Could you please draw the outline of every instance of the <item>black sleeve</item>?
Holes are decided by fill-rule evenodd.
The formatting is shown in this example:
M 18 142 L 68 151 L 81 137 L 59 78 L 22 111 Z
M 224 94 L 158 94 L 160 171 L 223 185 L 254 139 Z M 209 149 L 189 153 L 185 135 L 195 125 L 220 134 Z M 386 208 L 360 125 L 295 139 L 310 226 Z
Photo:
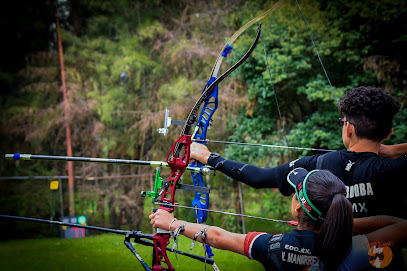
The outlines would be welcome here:
M 407 207 L 407 197 L 404 192 L 401 192 L 407 190 L 406 174 L 407 162 L 407 155 L 405 156 L 394 159 L 393 158 L 390 162 L 390 168 L 389 172 L 391 172 L 390 177 L 386 179 L 386 184 L 384 184 L 384 185 L 389 187 L 389 193 L 396 195 L 393 190 L 396 186 L 400 197 L 403 198 L 404 202 L 404 207 Z M 387 185 L 387 184 L 391 184 L 392 185 Z M 403 217 L 407 217 L 406 215 Z
M 254 188 L 279 188 L 280 192 L 285 196 L 291 195 L 294 191 L 294 190 L 288 183 L 286 179 L 289 172 L 295 168 L 302 167 L 310 171 L 313 163 L 310 159 L 314 157 L 305 157 L 292 162 L 280 165 L 273 168 L 264 168 L 238 162 L 232 160 L 228 160 L 222 157 L 217 157 L 213 159 L 211 156 L 208 160 L 208 164 L 230 177 L 236 180 L 244 183 Z M 315 169 L 315 166 L 311 169 Z
M 390 171 L 396 176 L 401 176 L 405 175 L 405 171 L 407 164 L 407 155 L 394 159 L 390 159 Z

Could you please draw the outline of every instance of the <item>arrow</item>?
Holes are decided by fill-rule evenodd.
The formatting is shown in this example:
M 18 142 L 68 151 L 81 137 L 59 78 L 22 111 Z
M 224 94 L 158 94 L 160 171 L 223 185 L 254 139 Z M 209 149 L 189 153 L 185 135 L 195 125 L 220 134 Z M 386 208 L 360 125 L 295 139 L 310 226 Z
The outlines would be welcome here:
M 105 163 L 126 164 L 141 165 L 145 165 L 155 167 L 163 167 L 168 168 L 170 167 L 167 162 L 159 161 L 130 160 L 126 159 L 117 159 L 103 158 L 81 157 L 59 156 L 46 155 L 42 155 L 24 154 L 17 153 L 13 154 L 5 154 L 5 159 L 24 160 L 50 160 L 63 161 L 84 162 Z M 211 170 L 214 170 L 214 167 L 206 166 L 203 168 L 187 167 L 186 170 L 207 175 L 209 174 Z

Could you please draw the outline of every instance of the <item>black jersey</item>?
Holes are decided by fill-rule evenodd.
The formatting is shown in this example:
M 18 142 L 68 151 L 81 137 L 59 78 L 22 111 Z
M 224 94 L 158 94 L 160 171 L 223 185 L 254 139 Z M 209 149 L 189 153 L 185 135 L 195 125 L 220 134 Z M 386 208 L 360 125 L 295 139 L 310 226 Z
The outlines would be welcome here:
M 316 263 L 318 259 L 314 252 L 314 244 L 317 233 L 306 230 L 296 230 L 296 229 L 286 234 L 271 235 L 264 233 L 248 233 L 245 240 L 245 254 L 251 259 L 257 260 L 263 265 L 266 270 L 305 270 Z
M 404 202 L 407 198 L 404 191 L 407 191 L 407 175 L 403 173 L 407 171 L 407 155 L 396 159 L 389 159 L 381 157 L 374 153 L 368 152 L 354 152 L 345 150 L 341 150 L 322 155 L 307 156 L 294 161 L 271 168 L 262 168 L 226 159 L 222 157 L 218 157 L 214 159 L 210 158 L 207 163 L 229 176 L 250 186 L 257 188 L 279 188 L 282 194 L 287 196 L 295 192 L 293 187 L 289 185 L 286 179 L 289 172 L 295 168 L 301 167 L 309 171 L 316 169 L 322 169 L 329 170 L 342 180 L 346 186 L 347 193 L 347 197 L 352 204 L 352 207 L 355 217 L 363 217 L 382 214 L 399 216 L 406 216 L 407 212 L 403 211 Z
M 324 270 L 324 265 L 314 253 L 314 245 L 317 233 L 307 230 L 301 230 L 295 229 L 288 233 L 273 235 L 265 233 L 253 232 L 248 233 L 245 239 L 245 243 L 244 248 L 245 254 L 248 258 L 256 260 L 260 262 L 266 270 L 283 271 L 283 270 L 298 271 L 308 270 L 309 271 Z M 352 271 L 361 270 L 367 267 L 373 267 L 369 262 L 369 250 L 368 241 L 365 235 L 359 235 L 352 238 L 352 246 L 350 252 L 338 269 L 342 271 Z

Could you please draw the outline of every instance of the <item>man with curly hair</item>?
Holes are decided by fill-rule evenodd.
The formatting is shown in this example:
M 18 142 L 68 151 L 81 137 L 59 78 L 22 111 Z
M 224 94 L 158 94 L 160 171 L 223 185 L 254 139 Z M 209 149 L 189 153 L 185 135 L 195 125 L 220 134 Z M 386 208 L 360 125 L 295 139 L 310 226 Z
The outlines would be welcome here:
M 352 210 L 355 218 L 377 215 L 392 215 L 406 218 L 405 206 L 407 187 L 407 144 L 402 144 L 389 146 L 381 145 L 393 132 L 392 124 L 393 118 L 400 108 L 399 102 L 387 92 L 379 88 L 371 87 L 358 87 L 347 92 L 339 104 L 339 111 L 345 116 L 339 119 L 339 124 L 342 129 L 342 139 L 346 149 L 328 153 L 323 155 L 306 156 L 294 161 L 271 168 L 262 168 L 226 159 L 215 153 L 211 153 L 204 145 L 195 143 L 191 144 L 191 158 L 213 167 L 236 180 L 255 188 L 278 188 L 283 195 L 287 196 L 295 193 L 294 188 L 287 183 L 287 175 L 295 168 L 303 168 L 309 171 L 317 169 L 329 170 L 342 180 L 346 186 L 346 196 L 352 205 Z M 405 270 L 397 268 L 404 266 L 401 254 L 397 254 L 398 259 L 393 259 L 397 270 Z
M 383 141 L 390 137 L 393 131 L 392 124 L 393 118 L 400 108 L 399 102 L 387 92 L 379 88 L 371 87 L 359 87 L 347 92 L 339 104 L 339 111 L 345 116 L 339 119 L 339 124 L 342 129 L 342 139 L 346 149 L 321 155 L 307 156 L 294 161 L 271 168 L 263 168 L 245 164 L 223 158 L 218 154 L 212 153 L 202 144 L 193 143 L 191 149 L 191 157 L 205 164 L 209 164 L 225 174 L 254 188 L 278 188 L 284 196 L 290 195 L 295 191 L 286 183 L 286 178 L 289 172 L 295 168 L 302 167 L 309 171 L 316 169 L 323 169 L 330 170 L 345 183 L 347 190 L 347 198 L 351 201 L 355 218 L 381 214 L 386 214 L 400 216 L 396 202 L 400 203 L 403 198 L 394 197 L 394 190 L 400 191 L 402 187 L 406 187 L 407 181 L 403 171 L 407 166 L 407 144 L 403 144 L 388 146 L 382 145 Z

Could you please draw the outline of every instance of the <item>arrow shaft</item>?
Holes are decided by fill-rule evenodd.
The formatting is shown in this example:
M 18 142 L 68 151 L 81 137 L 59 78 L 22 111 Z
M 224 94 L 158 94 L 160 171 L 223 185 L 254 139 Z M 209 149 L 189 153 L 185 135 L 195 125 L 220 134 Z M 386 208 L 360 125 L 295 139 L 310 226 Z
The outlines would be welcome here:
M 118 164 L 135 165 L 143 165 L 155 167 L 162 167 L 169 168 L 168 163 L 161 161 L 148 161 L 140 160 L 118 159 L 103 158 L 81 157 L 61 156 L 43 155 L 23 154 L 19 154 L 6 154 L 5 157 L 6 159 L 23 160 L 40 160 L 63 161 L 83 162 L 102 163 Z M 208 174 L 213 168 L 208 166 L 203 169 L 192 167 L 187 167 L 186 170 L 203 173 L 204 174 Z

